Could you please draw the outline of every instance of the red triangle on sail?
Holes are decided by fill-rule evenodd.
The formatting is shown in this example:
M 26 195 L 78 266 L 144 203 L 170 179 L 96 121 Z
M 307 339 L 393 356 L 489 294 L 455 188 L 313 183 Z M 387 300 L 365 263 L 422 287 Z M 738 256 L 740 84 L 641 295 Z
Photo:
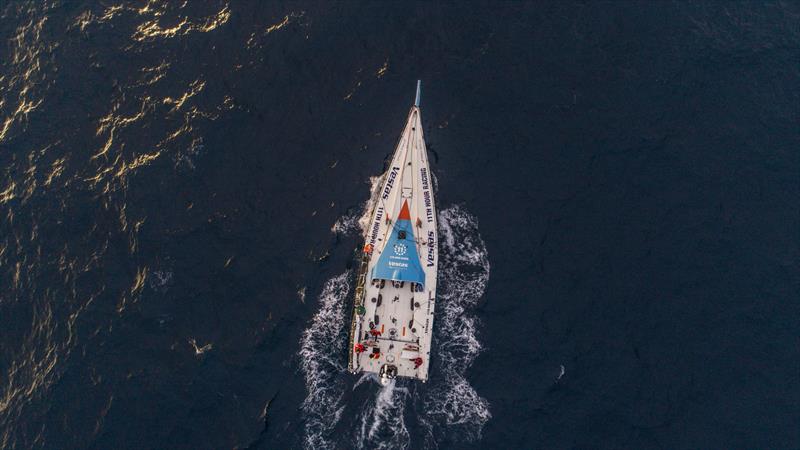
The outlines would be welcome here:
M 398 220 L 410 220 L 410 215 L 408 207 L 407 200 L 404 200 L 404 203 L 402 208 L 398 217 Z

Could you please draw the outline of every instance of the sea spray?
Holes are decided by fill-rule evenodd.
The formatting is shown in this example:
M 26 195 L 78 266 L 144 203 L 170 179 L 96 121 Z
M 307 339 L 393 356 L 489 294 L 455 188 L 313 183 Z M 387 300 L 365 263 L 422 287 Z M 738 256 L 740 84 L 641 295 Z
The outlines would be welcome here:
M 345 323 L 346 302 L 350 292 L 350 273 L 346 272 L 327 281 L 319 298 L 320 309 L 313 317 L 310 325 L 303 333 L 300 345 L 300 366 L 305 378 L 308 393 L 302 405 L 302 409 L 305 413 L 305 435 L 304 444 L 306 448 L 333 448 L 329 435 L 340 419 L 343 409 L 342 397 L 345 387 L 345 382 L 341 375 L 345 370 L 344 360 L 341 356 L 347 339 Z
M 393 380 L 386 385 L 379 388 L 373 397 L 367 401 L 360 413 L 360 426 L 355 438 L 355 448 L 360 449 L 405 449 L 409 447 L 410 441 L 410 434 L 406 426 L 404 413 L 409 396 L 409 389 L 397 385 L 403 381 Z M 379 385 L 377 377 L 372 378 Z
M 434 367 L 429 385 L 422 397 L 421 422 L 429 431 L 425 447 L 435 446 L 435 440 L 445 434 L 456 439 L 475 440 L 480 438 L 483 426 L 491 417 L 488 402 L 478 394 L 466 378 L 466 372 L 482 349 L 477 330 L 478 320 L 473 311 L 488 285 L 490 269 L 486 247 L 479 233 L 477 220 L 462 207 L 457 205 L 440 211 L 438 219 L 440 242 L 440 251 L 438 307 L 434 324 Z

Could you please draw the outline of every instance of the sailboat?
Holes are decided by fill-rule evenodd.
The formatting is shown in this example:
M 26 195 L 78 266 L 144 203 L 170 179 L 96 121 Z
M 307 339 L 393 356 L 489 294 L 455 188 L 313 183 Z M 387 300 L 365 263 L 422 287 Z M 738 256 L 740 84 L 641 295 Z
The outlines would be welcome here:
M 379 190 L 370 205 L 369 222 L 364 238 L 364 246 L 359 252 L 361 261 L 356 286 L 350 335 L 349 370 L 354 373 L 368 372 L 377 374 L 382 384 L 387 384 L 397 377 L 415 378 L 424 382 L 429 378 L 431 347 L 436 296 L 438 257 L 438 242 L 433 185 L 422 128 L 420 104 L 421 82 L 418 80 L 414 105 L 410 109 L 406 123 L 387 171 L 383 175 Z

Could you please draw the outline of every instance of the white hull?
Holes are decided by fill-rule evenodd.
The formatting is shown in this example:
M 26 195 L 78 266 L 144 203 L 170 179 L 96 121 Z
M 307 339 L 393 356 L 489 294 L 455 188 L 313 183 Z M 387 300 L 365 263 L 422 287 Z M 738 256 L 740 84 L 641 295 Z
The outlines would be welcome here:
M 361 269 L 359 276 L 350 339 L 349 370 L 355 373 L 360 371 L 378 373 L 383 381 L 399 376 L 428 380 L 437 280 L 438 254 L 438 241 L 432 177 L 429 168 L 418 103 L 419 91 L 416 104 L 411 108 L 406 125 L 372 208 L 367 231 Z

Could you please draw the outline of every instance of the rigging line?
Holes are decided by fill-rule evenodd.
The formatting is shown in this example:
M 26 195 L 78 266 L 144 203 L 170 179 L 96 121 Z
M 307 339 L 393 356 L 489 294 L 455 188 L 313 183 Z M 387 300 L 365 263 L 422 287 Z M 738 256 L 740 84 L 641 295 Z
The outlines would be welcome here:
M 412 199 L 416 193 L 417 178 L 416 176 L 418 169 L 417 162 L 420 156 L 418 154 L 416 159 L 412 153 L 412 179 L 411 178 Z M 415 150 L 419 153 L 421 148 L 419 144 L 421 135 L 419 130 L 416 130 L 417 126 L 415 122 L 419 121 L 419 116 L 417 115 L 412 123 L 415 124 L 413 128 L 415 141 L 416 145 L 412 148 L 412 152 Z M 414 234 L 418 254 L 422 254 L 422 244 L 416 232 Z M 416 219 L 420 221 L 419 213 L 419 209 L 418 207 L 413 209 L 416 214 Z M 418 114 L 415 110 L 414 114 Z M 415 227 L 412 224 L 412 229 Z
M 398 144 L 398 150 L 403 148 L 405 154 L 400 165 L 399 182 L 400 188 L 399 192 L 402 193 L 404 176 L 405 174 L 410 151 L 413 152 L 413 147 L 415 143 L 415 138 L 419 138 L 419 132 L 416 128 L 415 120 L 417 112 L 412 110 L 411 114 L 412 118 L 408 123 L 401 136 L 400 142 Z M 385 211 L 388 223 L 382 237 L 385 244 L 387 235 L 393 228 L 395 223 L 389 215 L 391 211 L 387 208 L 385 200 L 380 196 L 379 200 Z M 410 138 L 407 133 L 409 125 L 413 129 Z M 413 171 L 412 169 L 412 197 L 414 192 Z M 394 203 L 396 204 L 398 196 L 394 195 Z M 384 179 L 384 190 L 385 185 L 388 181 Z M 396 195 L 398 189 L 393 189 Z M 395 161 L 393 156 L 392 162 Z M 420 247 L 416 250 L 420 251 Z M 413 154 L 411 161 L 413 161 Z
M 408 123 L 401 134 L 396 150 L 396 152 L 402 148 L 404 143 L 404 139 L 408 141 L 406 132 L 408 128 Z M 384 200 L 381 196 L 379 199 L 384 209 L 388 213 L 388 209 Z M 383 185 L 385 190 L 385 183 L 389 180 L 385 180 Z M 394 163 L 394 154 L 391 162 Z M 389 174 L 388 170 L 384 175 Z M 400 166 L 402 167 L 402 163 Z M 379 195 L 380 197 L 380 192 Z
M 385 246 L 386 239 L 388 234 L 390 233 L 394 226 L 394 222 L 390 216 L 393 211 L 388 208 L 383 198 L 381 198 L 381 202 L 383 206 L 386 215 L 387 225 L 383 233 L 382 239 Z M 401 178 L 399 182 L 402 191 L 402 172 L 398 174 Z M 391 195 L 387 199 L 395 198 L 393 199 L 396 204 L 396 195 Z M 399 166 L 402 168 L 405 161 Z M 394 194 L 398 191 L 393 188 Z M 401 142 L 402 145 L 402 139 Z
M 384 179 L 382 184 L 383 188 L 378 194 L 379 198 L 378 199 L 385 212 L 387 218 L 388 218 L 389 210 L 386 205 L 386 203 L 382 196 L 382 192 L 385 190 L 388 179 L 387 175 L 391 169 L 383 174 Z M 400 141 L 398 144 L 398 149 L 402 143 L 403 136 L 402 135 Z M 391 162 L 393 165 L 394 161 L 394 154 Z M 385 232 L 383 236 L 385 239 Z

